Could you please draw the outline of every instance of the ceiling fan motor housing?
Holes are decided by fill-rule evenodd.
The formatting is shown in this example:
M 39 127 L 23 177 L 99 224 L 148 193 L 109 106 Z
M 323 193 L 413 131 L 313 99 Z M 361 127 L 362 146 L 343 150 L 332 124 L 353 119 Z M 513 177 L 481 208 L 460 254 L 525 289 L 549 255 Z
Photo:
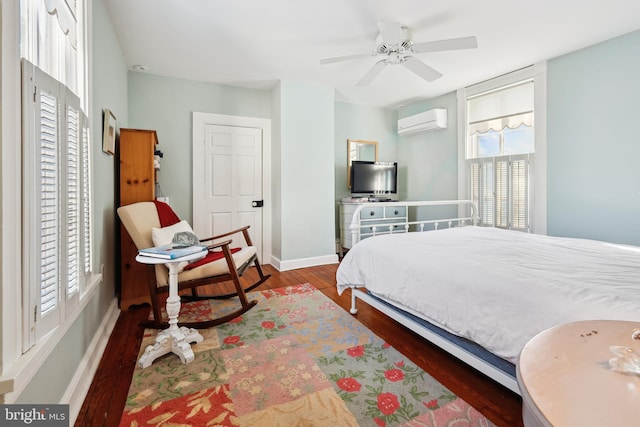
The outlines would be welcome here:
M 401 28 L 400 44 L 391 44 L 384 41 L 381 34 L 378 35 L 376 39 L 376 46 L 375 55 L 386 55 L 389 57 L 384 61 L 388 64 L 400 64 L 406 61 L 406 55 L 415 53 L 413 49 L 413 44 L 410 38 L 410 31 L 406 28 Z

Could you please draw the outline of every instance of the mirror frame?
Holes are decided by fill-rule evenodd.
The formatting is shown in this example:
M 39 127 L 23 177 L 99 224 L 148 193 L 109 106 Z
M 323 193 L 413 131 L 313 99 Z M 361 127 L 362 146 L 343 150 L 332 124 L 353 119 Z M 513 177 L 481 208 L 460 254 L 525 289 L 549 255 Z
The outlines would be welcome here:
M 358 146 L 363 145 L 374 145 L 374 161 L 378 161 L 378 141 L 372 141 L 352 139 L 347 139 L 347 188 L 351 188 L 350 177 L 351 173 L 351 165 L 353 160 L 362 160 L 357 157 L 357 150 Z M 352 153 L 355 153 L 355 157 L 352 157 Z

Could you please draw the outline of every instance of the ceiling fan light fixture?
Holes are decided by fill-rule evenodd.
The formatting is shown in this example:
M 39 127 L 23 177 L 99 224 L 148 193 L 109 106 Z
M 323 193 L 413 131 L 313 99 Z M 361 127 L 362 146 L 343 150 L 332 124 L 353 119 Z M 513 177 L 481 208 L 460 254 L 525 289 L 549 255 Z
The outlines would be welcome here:
M 403 62 L 403 58 L 397 53 L 399 52 L 390 52 L 387 59 L 387 63 L 393 65 L 397 65 Z
M 414 43 L 411 39 L 410 31 L 396 22 L 378 23 L 379 33 L 376 39 L 376 49 L 369 54 L 359 54 L 323 59 L 319 63 L 325 64 L 361 58 L 367 56 L 382 57 L 360 80 L 355 86 L 366 86 L 374 80 L 387 65 L 402 65 L 427 82 L 431 82 L 441 77 L 442 74 L 412 55 L 414 54 L 452 50 L 477 48 L 477 41 L 475 36 L 471 36 L 449 39 L 431 41 L 420 43 Z

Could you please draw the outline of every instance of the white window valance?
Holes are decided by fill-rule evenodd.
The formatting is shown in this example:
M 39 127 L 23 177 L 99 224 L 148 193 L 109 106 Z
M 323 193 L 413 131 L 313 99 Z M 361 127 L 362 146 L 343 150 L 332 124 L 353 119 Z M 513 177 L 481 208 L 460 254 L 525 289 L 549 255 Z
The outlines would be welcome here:
M 508 127 L 513 129 L 523 125 L 532 126 L 534 118 L 533 112 L 534 106 L 534 85 L 532 80 L 518 83 L 502 89 L 481 94 L 468 98 L 467 105 L 467 111 L 470 134 L 479 133 L 485 133 L 490 130 L 500 131 Z
M 48 13 L 57 17 L 57 20 L 63 33 L 68 36 L 69 41 L 73 48 L 76 48 L 77 44 L 77 24 L 75 0 L 44 0 L 45 6 Z
M 470 135 L 478 134 L 483 134 L 491 130 L 499 132 L 507 128 L 514 129 L 524 125 L 530 127 L 532 127 L 534 123 L 534 115 L 532 111 L 524 113 L 512 115 L 512 116 L 493 119 L 475 123 L 469 125 L 469 131 Z

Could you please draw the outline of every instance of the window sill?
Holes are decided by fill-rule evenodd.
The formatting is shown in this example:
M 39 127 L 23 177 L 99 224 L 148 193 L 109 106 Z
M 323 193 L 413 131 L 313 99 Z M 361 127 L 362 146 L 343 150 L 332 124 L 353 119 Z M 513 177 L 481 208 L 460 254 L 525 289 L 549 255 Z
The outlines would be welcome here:
M 26 352 L 20 356 L 0 378 L 0 401 L 4 401 L 4 403 L 13 403 L 21 394 L 54 350 L 94 296 L 99 288 L 99 284 L 102 283 L 102 274 L 92 275 L 86 290 L 81 297 L 78 306 L 64 322 Z

